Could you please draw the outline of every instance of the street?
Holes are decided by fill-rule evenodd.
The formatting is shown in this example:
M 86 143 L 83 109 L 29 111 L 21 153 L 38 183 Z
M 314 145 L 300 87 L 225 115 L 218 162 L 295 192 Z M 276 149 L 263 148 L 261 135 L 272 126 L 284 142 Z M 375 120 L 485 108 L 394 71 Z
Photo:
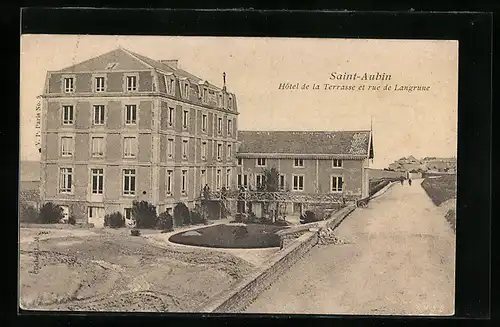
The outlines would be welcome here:
M 422 180 L 414 180 L 412 186 L 396 184 L 384 194 L 370 202 L 367 208 L 358 208 L 335 230 L 336 236 L 349 243 L 344 245 L 316 246 L 296 263 L 267 290 L 260 294 L 258 298 L 247 308 L 246 312 L 261 313 L 405 315 L 453 315 L 454 308 L 455 235 L 443 216 L 437 212 L 436 208 L 421 186 Z

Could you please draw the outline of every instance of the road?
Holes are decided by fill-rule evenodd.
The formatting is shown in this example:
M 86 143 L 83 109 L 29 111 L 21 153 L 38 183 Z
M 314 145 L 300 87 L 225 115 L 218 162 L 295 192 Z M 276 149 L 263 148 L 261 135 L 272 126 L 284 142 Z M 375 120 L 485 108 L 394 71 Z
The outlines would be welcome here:
M 335 232 L 337 236 L 349 244 L 316 246 L 295 264 L 265 291 L 246 309 L 247 313 L 330 314 L 409 315 L 450 315 L 454 314 L 455 246 L 455 235 L 442 215 L 438 213 L 435 206 L 420 185 L 423 180 L 414 180 L 413 186 L 396 184 L 381 196 L 371 201 L 367 208 L 358 208 L 342 222 Z

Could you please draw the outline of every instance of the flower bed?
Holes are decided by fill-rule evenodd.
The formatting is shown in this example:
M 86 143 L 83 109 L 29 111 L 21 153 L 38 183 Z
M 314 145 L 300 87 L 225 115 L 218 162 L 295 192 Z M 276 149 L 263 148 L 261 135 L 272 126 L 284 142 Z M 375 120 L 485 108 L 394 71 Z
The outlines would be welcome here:
M 227 225 L 221 224 L 213 226 L 198 229 L 173 235 L 168 240 L 174 243 L 206 247 L 221 248 L 257 248 L 280 247 L 280 237 L 275 233 L 287 227 L 260 224 L 240 225 Z

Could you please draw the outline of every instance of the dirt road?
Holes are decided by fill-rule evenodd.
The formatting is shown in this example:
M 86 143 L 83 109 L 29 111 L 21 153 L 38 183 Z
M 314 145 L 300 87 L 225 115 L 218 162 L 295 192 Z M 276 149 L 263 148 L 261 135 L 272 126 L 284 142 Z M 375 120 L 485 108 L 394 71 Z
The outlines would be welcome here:
M 351 244 L 316 246 L 249 306 L 245 312 L 271 313 L 349 314 L 410 315 L 453 315 L 454 308 L 455 236 L 450 227 L 420 185 L 422 180 L 414 180 L 413 186 L 396 184 L 383 195 L 371 201 L 368 208 L 355 210 L 336 230 L 336 235 Z

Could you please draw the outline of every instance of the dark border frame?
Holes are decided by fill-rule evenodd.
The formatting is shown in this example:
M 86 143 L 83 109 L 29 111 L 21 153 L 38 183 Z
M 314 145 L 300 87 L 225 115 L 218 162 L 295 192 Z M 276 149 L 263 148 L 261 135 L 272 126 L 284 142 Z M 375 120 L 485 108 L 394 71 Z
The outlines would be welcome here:
M 471 318 L 488 318 L 490 313 L 491 176 L 492 92 L 492 31 L 493 17 L 492 13 L 399 12 L 271 11 L 229 10 L 174 10 L 130 9 L 126 10 L 110 9 L 65 9 L 29 8 L 21 11 L 21 34 L 82 34 L 220 36 L 262 36 L 285 37 L 415 39 L 459 39 L 459 83 L 458 174 L 456 288 L 456 317 Z M 20 321 L 30 317 L 39 323 L 59 321 L 66 324 L 71 321 L 85 323 L 160 322 L 164 317 L 200 318 L 225 317 L 229 315 L 212 315 L 192 314 L 188 316 L 177 314 L 154 315 L 134 314 L 117 314 L 113 316 L 97 314 L 32 313 L 22 312 Z M 387 323 L 393 317 L 351 316 L 346 321 L 367 323 L 367 319 L 377 320 L 382 317 Z M 440 318 L 416 318 L 422 322 L 439 322 Z M 400 317 L 395 322 L 408 322 L 413 317 Z M 18 131 L 12 130 L 13 137 L 19 142 Z M 245 315 L 240 315 L 246 319 L 260 315 Z M 141 23 L 130 24 L 130 20 Z M 295 317 L 303 319 L 303 314 Z M 335 323 L 345 322 L 337 319 Z M 19 112 L 15 118 L 19 119 Z

